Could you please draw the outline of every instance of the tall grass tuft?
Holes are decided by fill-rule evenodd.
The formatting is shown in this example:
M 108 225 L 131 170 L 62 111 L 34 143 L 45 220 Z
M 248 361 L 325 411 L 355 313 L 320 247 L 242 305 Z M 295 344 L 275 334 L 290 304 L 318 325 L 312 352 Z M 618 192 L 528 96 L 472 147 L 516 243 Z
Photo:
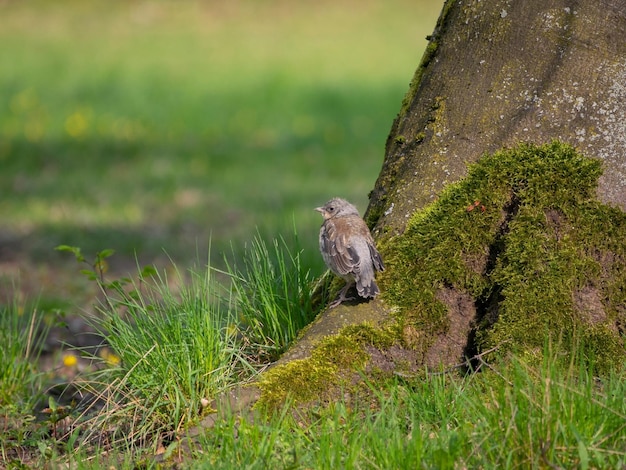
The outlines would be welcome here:
M 234 308 L 241 325 L 241 332 L 245 342 L 255 353 L 257 361 L 275 360 L 296 337 L 299 331 L 313 320 L 317 312 L 313 307 L 312 296 L 312 275 L 301 261 L 302 251 L 298 244 L 297 234 L 294 235 L 295 248 L 291 248 L 282 237 L 272 240 L 270 245 L 258 234 L 246 249 L 240 263 L 228 262 L 226 272 L 231 279 L 234 296 Z
M 26 466 L 12 466 L 13 462 L 21 455 L 30 453 L 23 451 L 40 445 L 50 434 L 47 424 L 38 425 L 36 421 L 35 410 L 43 400 L 45 379 L 44 374 L 39 371 L 38 360 L 45 344 L 45 340 L 52 325 L 44 314 L 32 306 L 21 306 L 15 301 L 7 305 L 0 305 L 0 468 L 4 462 L 10 468 L 26 468 Z M 33 465 L 36 459 L 31 459 Z
M 185 277 L 173 266 L 173 280 L 151 268 L 143 268 L 135 281 L 125 278 L 109 282 L 105 278 L 106 259 L 114 253 L 111 249 L 98 252 L 93 263 L 88 263 L 79 248 L 62 245 L 56 249 L 73 253 L 79 262 L 89 264 L 91 269 L 81 271 L 100 286 L 103 296 L 98 313 L 90 320 L 112 352 L 98 357 L 102 365 L 86 382 L 85 391 L 96 398 L 92 402 L 100 410 L 94 417 L 90 406 L 84 414 L 91 426 L 85 438 L 132 446 L 160 445 L 178 436 L 184 427 L 196 421 L 213 399 L 233 384 L 240 384 L 253 377 L 260 367 L 277 357 L 313 317 L 311 286 L 311 276 L 300 260 L 301 250 L 290 248 L 283 238 L 267 243 L 259 234 L 245 250 L 239 262 L 227 262 L 227 270 L 221 271 L 210 265 L 200 270 L 191 270 Z
M 219 302 L 218 287 L 211 276 L 212 270 L 208 269 L 202 274 L 192 272 L 188 280 L 176 269 L 174 283 L 164 274 L 155 273 L 152 279 L 143 278 L 130 284 L 113 284 L 115 292 L 107 292 L 99 314 L 93 322 L 114 353 L 105 356 L 106 367 L 97 372 L 90 380 L 89 390 L 100 398 L 102 409 L 92 421 L 100 425 L 94 428 L 94 436 L 108 441 L 157 445 L 174 437 L 187 425 L 196 420 L 210 400 L 237 379 L 234 369 L 237 355 L 231 318 L 228 309 Z M 103 429 L 109 433 L 103 437 Z
M 37 399 L 41 398 L 41 382 L 35 366 L 44 346 L 44 341 L 50 326 L 44 319 L 43 314 L 34 307 L 20 307 L 15 301 L 12 305 L 0 305 L 0 409 L 7 407 L 16 407 L 29 409 Z

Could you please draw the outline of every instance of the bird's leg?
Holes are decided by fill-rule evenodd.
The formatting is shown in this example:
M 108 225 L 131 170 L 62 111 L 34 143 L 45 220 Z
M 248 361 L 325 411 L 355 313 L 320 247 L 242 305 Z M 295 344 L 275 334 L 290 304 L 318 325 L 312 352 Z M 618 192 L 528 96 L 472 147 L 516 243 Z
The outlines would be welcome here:
M 338 298 L 335 300 L 330 304 L 329 304 L 328 308 L 333 308 L 341 304 L 342 302 L 350 300 L 354 300 L 354 297 L 346 297 L 346 295 L 351 286 L 355 284 L 354 282 L 347 282 L 340 292 Z

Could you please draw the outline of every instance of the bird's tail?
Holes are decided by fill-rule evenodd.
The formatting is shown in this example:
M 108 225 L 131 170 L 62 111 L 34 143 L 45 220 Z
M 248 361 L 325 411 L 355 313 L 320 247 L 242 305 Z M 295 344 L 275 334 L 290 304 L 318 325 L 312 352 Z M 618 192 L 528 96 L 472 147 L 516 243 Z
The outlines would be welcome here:
M 372 298 L 379 294 L 380 291 L 375 281 L 373 271 L 369 273 L 356 279 L 356 286 L 359 296 L 366 298 Z

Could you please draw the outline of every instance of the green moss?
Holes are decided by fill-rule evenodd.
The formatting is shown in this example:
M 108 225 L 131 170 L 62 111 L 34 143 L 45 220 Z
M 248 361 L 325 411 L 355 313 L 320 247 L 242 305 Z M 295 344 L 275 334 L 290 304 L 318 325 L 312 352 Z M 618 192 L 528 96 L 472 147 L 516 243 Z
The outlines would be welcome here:
M 626 214 L 595 201 L 597 181 L 601 173 L 601 162 L 581 156 L 570 146 L 555 142 L 544 146 L 523 145 L 484 157 L 469 169 L 468 176 L 462 181 L 447 187 L 436 203 L 413 215 L 404 234 L 387 241 L 380 247 L 388 268 L 379 278 L 384 298 L 387 302 L 400 308 L 398 317 L 407 345 L 417 349 L 428 349 L 439 335 L 447 333 L 449 326 L 448 308 L 438 297 L 444 287 L 468 293 L 474 301 L 478 314 L 477 345 L 479 349 L 502 345 L 504 349 L 530 350 L 543 347 L 547 335 L 563 335 L 571 346 L 575 330 L 584 343 L 596 344 L 593 348 L 601 363 L 624 359 L 624 344 L 616 326 L 626 320 Z
M 320 341 L 307 359 L 293 361 L 265 372 L 258 384 L 262 392 L 259 406 L 277 407 L 290 398 L 297 403 L 327 402 L 342 390 L 356 392 L 355 372 L 367 371 L 371 380 L 382 380 L 389 375 L 386 352 L 395 344 L 402 350 L 391 359 L 396 370 L 414 374 L 417 358 L 424 358 L 438 339 L 444 338 L 454 325 L 450 315 L 450 299 L 471 299 L 476 312 L 474 345 L 478 351 L 498 346 L 500 352 L 513 351 L 530 360 L 538 360 L 548 340 L 576 359 L 586 355 L 592 359 L 600 371 L 625 359 L 622 331 L 626 322 L 626 214 L 595 199 L 597 181 L 601 173 L 601 161 L 579 155 L 572 147 L 554 142 L 543 146 L 523 145 L 484 156 L 469 168 L 466 179 L 446 187 L 435 203 L 413 215 L 402 235 L 378 242 L 388 269 L 378 276 L 385 305 L 397 314 L 382 328 L 366 323 L 351 325 Z M 368 345 L 381 352 L 382 362 L 376 362 Z M 457 363 L 459 358 L 454 356 L 448 363 Z
M 330 387 L 337 384 L 337 368 L 333 363 L 320 364 L 318 360 L 308 359 L 295 360 L 270 370 L 264 373 L 257 384 L 262 392 L 261 397 L 255 406 L 262 408 L 274 409 L 285 403 L 288 397 L 292 397 L 296 403 L 301 403 L 316 400 L 323 399 Z
M 423 74 L 424 74 L 426 69 L 435 56 L 438 48 L 438 43 L 435 39 L 431 38 L 425 50 L 420 63 L 416 70 L 409 86 L 409 88 L 402 102 L 399 117 L 404 116 L 408 110 L 419 88 Z
M 360 344 L 369 344 L 378 348 L 386 348 L 392 345 L 396 340 L 398 336 L 398 332 L 392 325 L 382 328 L 378 328 L 368 323 L 360 323 L 362 324 L 351 325 L 342 329 L 342 334 L 354 340 Z
M 375 206 L 370 206 L 364 218 L 364 219 L 371 231 L 375 227 L 378 221 L 383 214 L 384 213 L 383 209 L 384 205 L 380 203 Z
M 428 42 L 419 65 L 416 70 L 410 84 L 409 89 L 403 100 L 399 114 L 399 117 L 404 116 L 408 110 L 419 88 L 423 76 L 428 66 L 436 56 L 439 46 L 439 39 L 442 35 L 443 30 L 446 28 L 448 17 L 454 4 L 454 0 L 447 0 L 444 4 L 436 25 L 432 35 L 428 36 Z
M 363 348 L 363 344 L 356 339 L 344 334 L 339 334 L 325 337 L 312 353 L 311 360 L 314 362 L 332 364 L 340 368 L 347 368 L 360 369 L 368 358 Z
M 294 361 L 278 366 L 263 374 L 258 384 L 262 394 L 257 406 L 275 408 L 289 399 L 296 403 L 305 403 L 315 401 L 325 401 L 338 389 L 344 387 L 349 388 L 353 386 L 351 379 L 352 373 L 361 370 L 365 367 L 369 357 L 365 349 L 366 345 L 382 348 L 391 346 L 398 334 L 390 328 L 379 328 L 367 323 L 346 326 L 337 334 L 326 337 L 318 344 L 308 358 Z

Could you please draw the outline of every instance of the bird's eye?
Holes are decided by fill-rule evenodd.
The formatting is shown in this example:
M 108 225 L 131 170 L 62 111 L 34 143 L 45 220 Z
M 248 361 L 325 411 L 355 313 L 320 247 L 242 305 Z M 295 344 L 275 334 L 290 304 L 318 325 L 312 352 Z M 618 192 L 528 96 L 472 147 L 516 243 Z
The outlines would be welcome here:
M 330 212 L 332 212 L 336 209 L 332 206 L 328 208 L 329 213 Z

